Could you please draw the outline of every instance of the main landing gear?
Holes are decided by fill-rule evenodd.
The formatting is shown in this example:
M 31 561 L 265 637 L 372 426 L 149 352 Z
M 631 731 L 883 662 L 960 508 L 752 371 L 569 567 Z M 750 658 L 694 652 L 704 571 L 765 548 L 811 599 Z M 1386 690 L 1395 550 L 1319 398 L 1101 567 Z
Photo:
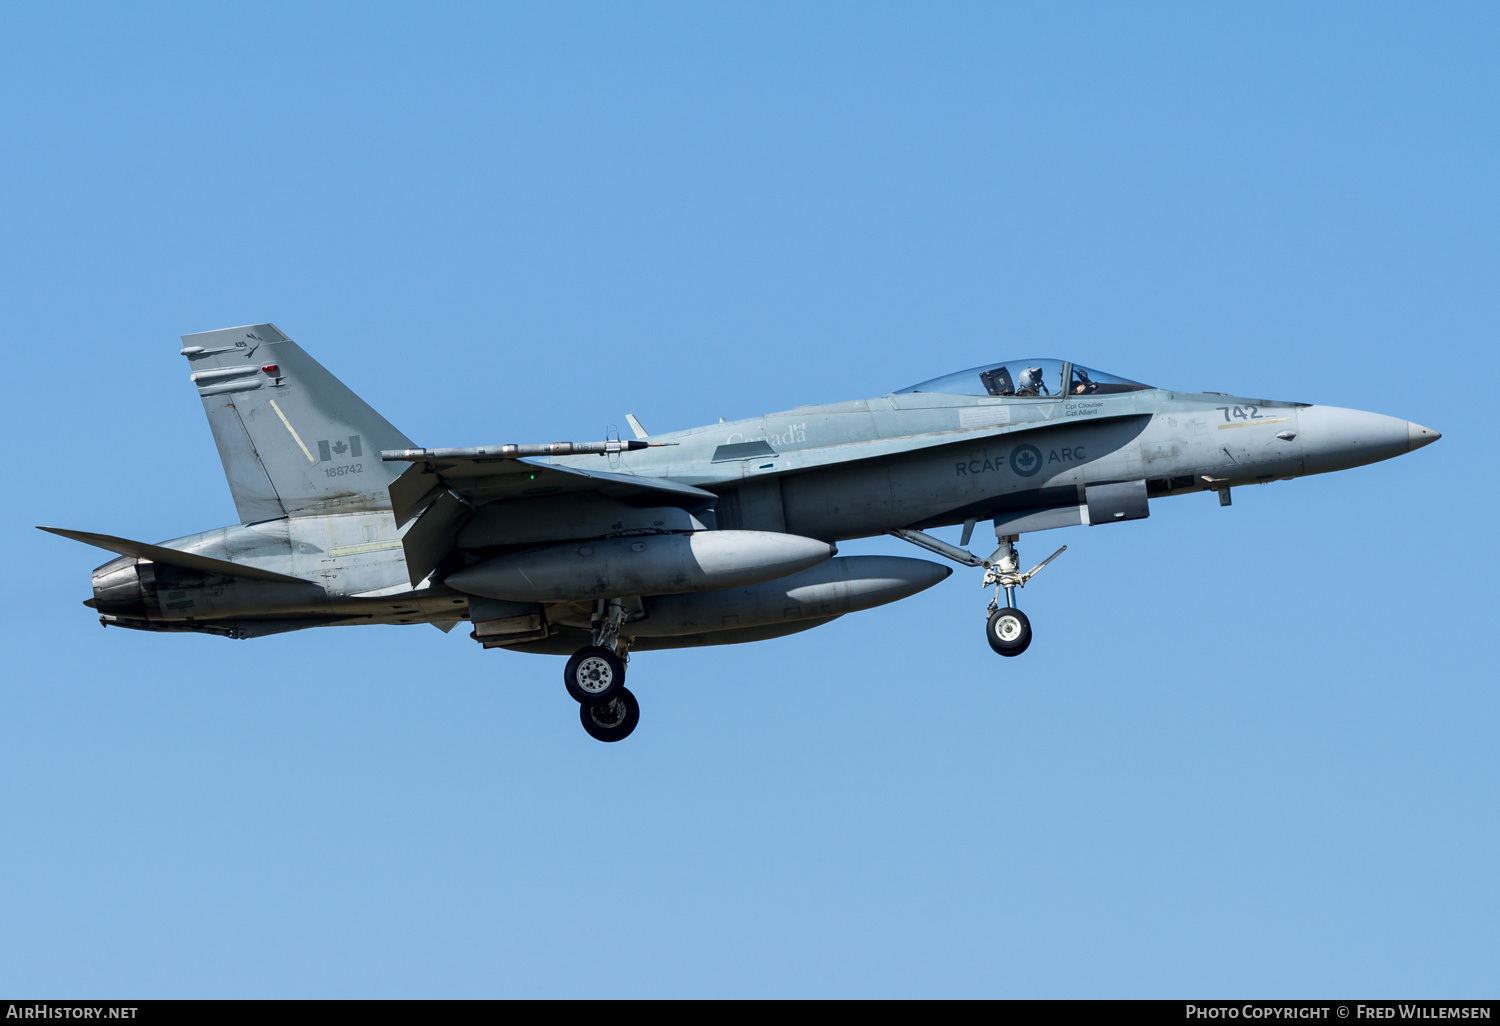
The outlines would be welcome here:
M 987 608 L 986 636 L 991 648 L 1000 655 L 1010 657 L 1018 656 L 1027 649 L 1032 639 L 1032 629 L 1027 616 L 1015 606 L 1015 590 L 1022 587 L 1042 569 L 1065 551 L 1065 545 L 1035 567 L 1024 573 L 1019 572 L 1019 557 L 1015 545 L 1019 535 L 998 535 L 1000 545 L 988 559 L 981 559 L 965 549 L 953 546 L 916 529 L 900 529 L 888 533 L 965 565 L 985 568 L 983 587 L 995 586 L 996 591 Z M 968 544 L 974 522 L 967 522 L 961 544 Z M 1005 606 L 998 604 L 1002 588 L 1005 594 Z
M 601 603 L 593 622 L 593 644 L 578 651 L 568 660 L 564 672 L 564 682 L 569 695 L 580 704 L 581 720 L 585 730 L 597 740 L 611 742 L 624 739 L 634 730 L 639 718 L 639 705 L 633 694 L 624 687 L 629 644 L 618 637 L 625 613 L 621 600 L 612 599 Z

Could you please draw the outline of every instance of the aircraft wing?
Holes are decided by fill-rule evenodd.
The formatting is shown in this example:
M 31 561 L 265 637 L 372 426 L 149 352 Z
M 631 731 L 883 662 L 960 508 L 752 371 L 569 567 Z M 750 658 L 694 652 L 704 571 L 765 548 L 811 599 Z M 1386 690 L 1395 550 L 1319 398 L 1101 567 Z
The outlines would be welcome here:
M 715 493 L 667 479 L 613 473 L 547 463 L 527 458 L 487 457 L 471 458 L 436 457 L 415 463 L 389 486 L 397 524 L 401 526 L 430 506 L 439 496 L 450 492 L 476 506 L 499 500 L 580 492 L 595 492 L 635 505 L 697 505 L 715 500 Z
M 478 506 L 498 501 L 592 491 L 636 506 L 699 506 L 717 499 L 715 493 L 664 478 L 642 477 L 547 463 L 532 459 L 497 456 L 461 457 L 435 455 L 414 464 L 389 486 L 393 509 L 398 526 L 417 518 L 402 538 L 411 585 L 418 586 L 452 549 L 459 529 Z
M 132 556 L 164 565 L 174 566 L 204 573 L 270 582 L 305 584 L 312 583 L 303 579 L 253 567 L 160 546 L 107 535 L 40 526 L 38 529 L 123 555 Z

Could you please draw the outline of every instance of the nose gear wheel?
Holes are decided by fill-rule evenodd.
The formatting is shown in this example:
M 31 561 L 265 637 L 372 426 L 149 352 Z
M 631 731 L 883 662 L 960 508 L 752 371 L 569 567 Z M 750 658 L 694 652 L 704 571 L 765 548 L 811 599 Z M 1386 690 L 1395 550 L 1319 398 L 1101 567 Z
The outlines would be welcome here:
M 1024 652 L 1031 642 L 1032 632 L 1028 618 L 1020 610 L 1013 607 L 996 608 L 989 616 L 987 624 L 987 638 L 992 649 L 1002 656 L 1016 656 Z

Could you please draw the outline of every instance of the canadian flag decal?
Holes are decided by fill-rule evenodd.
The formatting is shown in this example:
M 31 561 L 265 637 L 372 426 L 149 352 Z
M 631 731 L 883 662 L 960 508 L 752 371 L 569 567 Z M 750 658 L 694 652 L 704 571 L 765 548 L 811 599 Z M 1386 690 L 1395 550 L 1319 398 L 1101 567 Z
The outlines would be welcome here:
M 321 440 L 317 443 L 319 452 L 320 462 L 330 462 L 336 458 L 360 458 L 362 454 L 361 438 L 358 434 L 349 436 L 347 440 L 342 438 L 333 440 Z

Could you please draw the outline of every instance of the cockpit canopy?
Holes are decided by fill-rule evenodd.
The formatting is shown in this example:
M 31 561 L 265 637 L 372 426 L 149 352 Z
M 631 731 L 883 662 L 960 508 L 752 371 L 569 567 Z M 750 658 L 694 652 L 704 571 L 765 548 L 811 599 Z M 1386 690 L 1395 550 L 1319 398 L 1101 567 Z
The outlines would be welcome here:
M 896 394 L 927 392 L 961 395 L 1028 398 L 1041 397 L 1100 395 L 1151 389 L 1149 385 L 1053 359 L 1029 359 L 981 366 L 936 378 L 899 390 Z M 1064 381 L 1065 370 L 1069 377 Z

